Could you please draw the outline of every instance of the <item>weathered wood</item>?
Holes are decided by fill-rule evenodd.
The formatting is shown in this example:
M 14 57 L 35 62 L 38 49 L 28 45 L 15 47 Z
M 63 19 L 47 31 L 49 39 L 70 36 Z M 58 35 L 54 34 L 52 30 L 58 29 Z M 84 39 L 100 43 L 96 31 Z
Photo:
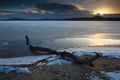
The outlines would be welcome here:
M 29 37 L 27 36 L 25 36 L 26 40 L 26 45 L 29 45 Z
M 95 56 L 85 59 L 81 59 L 77 56 L 74 55 L 74 54 L 67 52 L 59 52 L 55 53 L 61 55 L 64 59 L 68 59 L 78 64 L 83 65 L 88 65 L 92 67 L 94 67 L 93 61 L 94 61 L 100 57 L 101 57 L 101 55 L 97 53 L 96 54 Z
M 29 48 L 30 50 L 35 51 L 36 50 L 45 52 L 50 53 L 55 53 L 57 51 L 47 48 L 41 47 L 37 47 L 30 45 Z
M 93 61 L 94 61 L 100 57 L 101 57 L 101 55 L 95 52 L 96 54 L 96 55 L 90 58 L 82 59 L 81 59 L 77 56 L 71 53 L 67 52 L 63 51 L 65 52 L 58 52 L 55 50 L 54 50 L 47 48 L 41 47 L 37 47 L 30 45 L 29 44 L 29 39 L 28 36 L 24 36 L 26 37 L 26 43 L 27 47 L 29 45 L 29 49 L 31 52 L 37 55 L 39 55 L 37 54 L 41 55 L 45 54 L 43 55 L 50 54 L 55 54 L 59 55 L 63 58 L 67 60 L 69 60 L 78 64 L 83 65 L 88 65 L 92 67 L 94 67 Z

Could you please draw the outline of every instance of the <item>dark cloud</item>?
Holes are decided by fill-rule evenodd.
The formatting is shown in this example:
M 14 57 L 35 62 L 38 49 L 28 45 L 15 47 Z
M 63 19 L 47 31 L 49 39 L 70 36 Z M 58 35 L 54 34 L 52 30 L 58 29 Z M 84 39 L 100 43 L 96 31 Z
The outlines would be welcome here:
M 87 0 L 48 0 L 50 1 L 60 3 L 71 4 L 82 3 L 83 3 Z
M 47 3 L 38 3 L 34 5 L 34 7 L 44 10 L 58 11 L 56 10 L 60 11 L 71 10 L 78 10 L 78 7 L 74 5 L 65 4 L 55 3 L 51 3 L 45 2 Z
M 89 5 L 91 3 L 95 3 L 103 0 L 48 0 L 50 1 L 60 3 L 73 4 L 78 4 L 82 5 L 87 4 Z
M 24 7 L 30 7 L 34 4 L 41 3 L 58 3 L 61 4 L 59 3 L 66 4 L 77 5 L 81 6 L 87 10 L 95 10 L 101 7 L 101 8 L 105 7 L 103 8 L 111 8 L 111 11 L 116 12 L 114 13 L 119 12 L 120 12 L 120 6 L 119 8 L 120 0 L 0 0 L 0 9 L 17 9 L 15 10 L 20 9 Z M 70 6 L 73 8 L 75 8 L 75 6 Z M 48 8 L 49 8 L 48 4 L 47 4 Z M 64 11 L 64 8 L 60 8 L 63 9 Z M 55 9 L 54 7 L 53 9 Z
M 45 2 L 43 3 L 38 3 L 34 4 L 33 8 L 35 8 L 38 12 L 50 15 L 54 16 L 52 15 L 57 15 L 59 18 L 59 15 L 62 19 L 64 15 L 64 19 L 66 17 L 80 17 L 91 16 L 91 11 L 86 10 L 81 7 L 80 5 L 67 4 L 52 2 Z
M 56 13 L 69 12 L 82 11 L 83 11 L 83 8 L 77 5 L 67 4 L 58 3 L 52 2 L 48 2 L 44 3 L 37 3 L 33 5 L 35 6 L 32 6 L 38 10 L 42 10 L 49 11 Z
M 61 3 L 51 2 L 40 2 L 38 3 L 34 3 L 30 6 L 32 7 L 29 7 L 25 4 L 22 3 L 20 6 L 22 9 L 21 11 L 21 9 L 13 11 L 10 10 L 4 11 L 4 14 L 8 14 L 9 17 L 14 17 L 12 16 L 16 17 L 31 18 L 65 18 L 72 17 L 70 18 L 77 17 L 83 16 L 81 17 L 88 16 L 90 13 L 90 11 L 83 9 L 80 5 L 70 4 Z
M 0 9 L 17 9 L 21 8 L 21 5 L 26 5 L 28 7 L 32 6 L 33 3 L 43 2 L 43 0 L 0 0 Z
M 61 17 L 59 18 L 68 17 L 79 17 L 83 16 L 81 17 L 90 16 L 93 9 L 94 10 L 101 10 L 116 13 L 120 13 L 120 9 L 119 4 L 120 6 L 120 0 L 0 0 L 0 16 L 5 15 L 12 15 L 12 17 L 16 15 L 16 17 L 22 17 L 20 16 L 24 17 L 26 16 L 28 18 L 36 18 L 43 17 L 41 18 L 46 17 L 44 18 L 53 17 Z
M 16 11 L 12 11 L 6 10 L 0 10 L 0 15 L 5 15 L 17 13 Z
M 81 5 L 82 7 L 88 10 L 99 10 L 103 9 L 108 10 L 106 11 L 113 13 L 111 12 L 116 13 L 120 13 L 120 0 L 53 0 L 51 1 L 61 3 L 74 4 Z

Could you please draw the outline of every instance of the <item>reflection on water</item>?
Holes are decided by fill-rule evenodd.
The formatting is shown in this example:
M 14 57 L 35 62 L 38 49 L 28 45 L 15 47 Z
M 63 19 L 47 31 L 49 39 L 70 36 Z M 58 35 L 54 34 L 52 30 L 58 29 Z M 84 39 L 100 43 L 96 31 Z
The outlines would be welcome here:
M 106 38 L 106 35 L 102 33 L 98 33 L 100 34 L 95 34 L 89 35 L 90 38 L 97 39 L 102 39 Z
M 99 33 L 97 34 L 92 34 L 88 36 L 89 38 L 87 39 L 91 42 L 90 46 L 104 46 L 109 45 L 107 46 L 112 45 L 110 46 L 114 45 L 112 46 L 116 45 L 120 45 L 120 40 L 119 39 L 115 39 L 112 37 L 117 37 L 115 36 L 120 37 L 120 35 L 113 33 L 115 34 L 110 33 L 112 34 Z M 112 40 L 112 38 L 113 38 L 113 39 Z
M 120 44 L 120 40 L 106 39 L 99 39 L 85 38 L 64 38 L 62 39 L 57 39 L 51 42 L 52 41 L 43 41 L 42 45 L 45 47 L 47 47 L 55 49 L 69 48 L 74 47 L 78 47 L 93 46 L 119 46 Z
M 98 34 L 92 34 L 94 35 L 89 35 L 89 37 L 87 38 L 64 38 L 49 40 L 30 40 L 30 43 L 35 46 L 39 46 L 48 48 L 56 50 L 59 49 L 61 49 L 74 47 L 78 47 L 93 46 L 120 46 L 120 40 L 114 39 L 103 39 L 107 36 L 105 34 L 105 37 L 102 33 L 102 35 L 100 34 L 96 35 Z M 17 57 L 22 56 L 35 55 L 31 53 L 28 47 L 29 46 L 26 46 L 25 40 L 21 40 L 23 41 L 18 41 L 4 42 L 0 42 L 0 55 L 1 53 L 0 57 Z
M 86 37 L 82 38 L 63 38 L 51 40 L 46 40 L 40 41 L 43 43 L 40 44 L 41 46 L 50 48 L 55 49 L 69 48 L 74 47 L 79 47 L 94 46 L 120 46 L 120 40 L 119 39 L 115 39 L 112 37 L 116 37 L 120 36 L 120 35 L 118 35 L 116 36 L 115 34 L 111 34 L 99 33 L 100 34 L 95 34 L 87 35 Z M 113 35 L 115 36 L 111 36 L 112 35 Z
M 86 37 L 88 37 L 94 39 L 118 39 L 119 41 L 120 35 L 119 33 L 98 33 L 96 34 L 91 34 Z
M 32 55 L 29 50 L 25 43 L 25 41 L 14 41 L 8 42 L 0 41 L 0 57 L 18 57 L 23 56 Z

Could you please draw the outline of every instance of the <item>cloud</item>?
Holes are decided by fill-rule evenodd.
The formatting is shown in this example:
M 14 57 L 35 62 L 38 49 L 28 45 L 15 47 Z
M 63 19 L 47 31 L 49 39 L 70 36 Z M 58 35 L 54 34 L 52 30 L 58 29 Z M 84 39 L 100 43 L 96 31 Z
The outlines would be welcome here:
M 49 0 L 49 2 L 52 1 L 50 2 L 62 3 L 67 4 L 71 4 L 82 3 L 85 1 L 83 0 Z
M 0 0 L 0 9 L 20 9 L 26 7 L 28 7 L 25 9 L 29 12 L 33 13 L 37 13 L 37 11 L 35 9 L 31 8 L 34 3 L 38 10 L 39 9 L 40 9 L 41 6 L 41 11 L 38 12 L 41 13 L 50 13 L 54 11 L 59 12 L 63 12 L 61 11 L 66 12 L 64 11 L 69 12 L 70 12 L 70 9 L 72 13 L 73 12 L 79 9 L 81 10 L 81 8 L 84 8 L 86 10 L 97 10 L 103 8 L 104 8 L 109 12 L 117 13 L 118 11 L 120 14 L 120 10 L 119 3 L 120 5 L 120 0 L 28 0 L 30 1 L 22 0 Z M 59 6 L 63 6 L 64 7 L 59 7 Z
M 78 4 L 82 5 L 83 3 L 83 5 L 89 3 L 88 5 L 91 3 L 95 3 L 103 0 L 49 0 L 49 2 L 52 2 L 50 1 L 59 3 L 72 4 Z
M 6 10 L 0 10 L 0 15 L 7 15 L 10 14 L 8 15 L 13 14 L 17 12 Z
M 3 16 L 4 18 L 7 17 L 14 17 L 25 18 L 29 19 L 27 18 L 31 19 L 29 18 L 34 19 L 32 18 L 36 19 L 35 18 L 37 19 L 42 18 L 67 18 L 82 17 L 86 17 L 92 14 L 91 13 L 89 10 L 85 10 L 84 8 L 79 5 L 73 4 L 65 4 L 61 3 L 49 2 L 38 2 L 40 3 L 35 3 L 34 5 L 34 3 L 30 6 L 24 5 L 26 4 L 21 4 L 21 8 L 23 9 L 18 10 L 18 9 L 14 11 L 9 10 L 5 12 L 4 10 L 4 13 L 9 14 L 10 14 L 10 13 L 14 15 Z
M 37 10 L 38 14 L 44 14 L 54 17 L 62 18 L 66 18 L 70 17 L 68 18 L 79 17 L 85 17 L 86 16 L 87 17 L 92 16 L 91 11 L 87 10 L 86 10 L 79 5 L 73 4 L 67 4 L 52 2 L 41 2 L 43 3 L 39 2 L 41 3 L 37 3 L 32 6 L 34 8 Z
M 101 0 L 103 1 L 99 2 L 99 4 L 98 8 L 103 8 L 104 9 L 105 8 L 108 12 L 112 13 L 117 12 L 115 13 L 120 13 L 120 0 Z
M 70 10 L 77 9 L 77 7 L 73 5 L 64 4 L 56 3 L 51 3 L 45 2 L 47 3 L 37 3 L 33 6 L 39 9 L 45 10 L 49 10 L 54 11 L 52 10 L 56 11 L 60 11 L 63 10 L 61 11 Z
M 54 14 L 54 12 L 52 11 L 40 9 L 38 9 L 35 7 L 30 7 L 28 8 L 24 8 L 24 12 L 26 13 L 39 14 Z
M 120 12 L 120 6 L 119 8 L 120 0 L 28 0 L 30 1 L 22 0 L 0 0 L 0 9 L 7 8 L 7 9 L 20 8 L 20 4 L 22 8 L 23 7 L 26 5 L 28 7 L 32 6 L 32 4 L 38 3 L 39 5 L 39 3 L 43 4 L 43 3 L 47 5 L 47 6 L 49 5 L 45 3 L 51 3 L 51 4 L 55 3 L 62 4 L 68 4 L 72 5 L 75 4 L 83 7 L 88 10 L 93 10 L 97 9 L 101 7 L 108 8 L 112 8 L 108 11 L 119 12 Z M 75 8 L 75 5 L 74 7 L 70 6 L 73 8 Z
M 80 5 L 86 9 L 89 10 L 97 10 L 100 9 L 98 10 L 105 9 L 109 14 L 109 12 L 112 13 L 120 13 L 120 0 L 51 0 L 54 2 L 62 3 L 71 4 L 75 4 Z
M 38 10 L 41 10 L 48 11 L 56 13 L 66 13 L 64 12 L 69 13 L 79 11 L 84 11 L 84 10 L 81 6 L 73 4 L 64 4 L 52 2 L 53 3 L 47 2 L 43 3 L 37 3 L 33 5 L 35 6 L 32 6 Z
M 27 7 L 25 8 L 24 6 L 24 10 L 25 14 L 28 13 L 26 14 L 31 14 L 31 15 L 35 14 L 41 17 L 38 17 L 41 18 L 43 17 L 46 18 L 66 18 L 70 17 L 68 18 L 79 17 L 86 17 L 84 16 L 88 17 L 86 16 L 91 16 L 91 11 L 87 10 L 86 10 L 79 5 L 73 4 L 65 4 L 61 3 L 49 2 L 41 2 L 33 4 L 31 7 Z
M 84 2 L 82 6 L 87 9 L 92 10 L 100 10 L 105 11 L 109 13 L 120 13 L 120 0 L 88 0 L 84 1 Z
M 39 13 L 35 7 L 31 7 L 33 8 L 26 8 L 25 7 L 24 12 L 29 13 L 35 13 L 35 14 Z

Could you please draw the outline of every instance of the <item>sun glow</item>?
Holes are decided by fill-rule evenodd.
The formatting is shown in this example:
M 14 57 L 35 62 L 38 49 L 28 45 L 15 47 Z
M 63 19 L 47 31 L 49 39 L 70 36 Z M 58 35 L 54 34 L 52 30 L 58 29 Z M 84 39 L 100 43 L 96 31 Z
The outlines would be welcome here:
M 96 14 L 103 15 L 107 12 L 103 11 L 94 11 L 93 14 L 98 15 Z
M 106 13 L 103 11 L 98 11 L 97 15 L 98 14 L 103 15 Z

